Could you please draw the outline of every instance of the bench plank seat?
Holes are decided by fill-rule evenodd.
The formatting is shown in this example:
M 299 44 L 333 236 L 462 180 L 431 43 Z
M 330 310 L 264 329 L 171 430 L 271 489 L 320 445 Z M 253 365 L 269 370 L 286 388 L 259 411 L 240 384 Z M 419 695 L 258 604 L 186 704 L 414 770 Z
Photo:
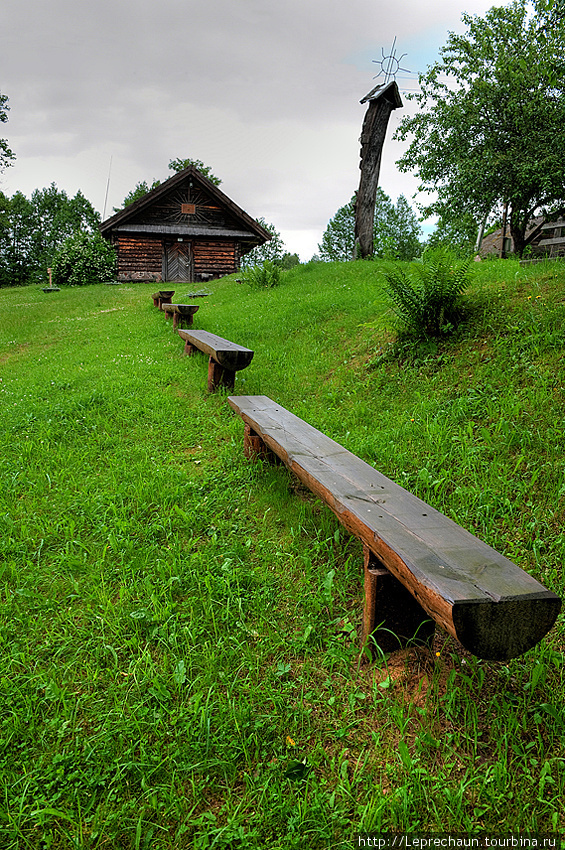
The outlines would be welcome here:
M 299 479 L 327 504 L 346 528 L 362 541 L 374 558 L 372 566 L 383 566 L 401 582 L 429 615 L 473 654 L 489 660 L 506 660 L 523 653 L 536 644 L 551 628 L 560 610 L 561 600 L 526 572 L 456 523 L 395 483 L 331 439 L 265 396 L 233 396 L 228 399 L 230 405 L 243 419 L 247 427 L 248 442 L 258 437 L 263 445 L 276 454 Z M 366 623 L 372 615 L 366 612 Z
M 162 305 L 165 304 L 171 303 L 174 294 L 174 290 L 161 290 L 152 294 L 153 304 L 161 310 L 162 310 Z
M 199 305 L 179 304 L 174 304 L 164 304 L 162 309 L 165 313 L 166 319 L 170 319 L 171 315 L 173 316 L 173 331 L 185 324 L 188 325 L 193 325 L 193 316 L 199 309 Z
M 185 342 L 184 354 L 192 355 L 196 349 L 209 355 L 208 389 L 211 393 L 220 386 L 233 390 L 235 379 L 235 374 L 249 365 L 254 355 L 254 351 L 237 344 L 204 330 L 195 330 L 179 329 L 178 333 Z

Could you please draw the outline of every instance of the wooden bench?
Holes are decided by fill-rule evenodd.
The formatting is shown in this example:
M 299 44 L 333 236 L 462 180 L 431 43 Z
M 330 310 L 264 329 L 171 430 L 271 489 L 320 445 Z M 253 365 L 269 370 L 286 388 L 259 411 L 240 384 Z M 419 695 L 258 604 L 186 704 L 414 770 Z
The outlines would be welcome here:
M 245 422 L 244 450 L 247 457 L 277 455 L 300 480 L 327 504 L 347 530 L 362 541 L 364 548 L 364 642 L 370 636 L 386 652 L 412 639 L 431 640 L 436 622 L 473 654 L 485 659 L 504 661 L 522 654 L 535 645 L 552 628 L 561 607 L 561 599 L 501 554 L 305 422 L 265 396 L 232 396 L 227 401 Z
M 162 305 L 171 303 L 174 292 L 170 290 L 168 291 L 159 291 L 152 294 L 153 304 L 161 310 L 163 309 Z
M 249 365 L 254 355 L 253 351 L 224 339 L 212 333 L 202 330 L 191 330 L 179 329 L 178 333 L 185 341 L 184 354 L 192 355 L 197 349 L 209 355 L 208 382 L 208 391 L 212 392 L 221 387 L 233 390 L 235 381 L 235 374 Z
M 193 324 L 193 314 L 199 310 L 199 305 L 177 304 L 168 303 L 163 305 L 163 310 L 165 313 L 166 319 L 169 320 L 172 314 L 173 318 L 173 330 L 177 330 L 177 328 L 187 325 L 189 326 Z

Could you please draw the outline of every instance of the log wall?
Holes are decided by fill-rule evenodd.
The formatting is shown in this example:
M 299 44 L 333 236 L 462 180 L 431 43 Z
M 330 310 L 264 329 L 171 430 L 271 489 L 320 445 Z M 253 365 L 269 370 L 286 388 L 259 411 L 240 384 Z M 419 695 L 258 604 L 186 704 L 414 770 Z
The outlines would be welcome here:
M 197 280 L 199 275 L 211 275 L 218 277 L 234 273 L 239 268 L 238 259 L 238 246 L 233 242 L 201 241 L 203 242 L 193 242 L 192 246 L 193 250 L 194 269 L 194 273 Z
M 158 281 L 162 280 L 162 265 L 163 247 L 161 238 L 156 239 L 151 237 L 137 236 L 130 237 L 120 235 L 117 240 L 118 258 L 118 280 L 147 280 Z
M 163 281 L 163 241 L 162 237 L 132 236 L 119 235 L 115 243 L 118 251 L 118 279 L 125 281 L 132 280 Z M 239 268 L 241 255 L 239 243 L 231 241 L 211 241 L 195 241 L 191 243 L 194 279 L 199 280 L 208 276 L 219 277 L 236 272 Z

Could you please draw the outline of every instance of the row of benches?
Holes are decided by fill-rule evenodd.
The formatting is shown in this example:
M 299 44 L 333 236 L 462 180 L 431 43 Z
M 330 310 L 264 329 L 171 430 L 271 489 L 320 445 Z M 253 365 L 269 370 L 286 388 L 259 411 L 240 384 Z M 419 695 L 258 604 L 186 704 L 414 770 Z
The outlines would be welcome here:
M 193 323 L 194 314 L 198 311 L 200 305 L 182 304 L 173 304 L 172 299 L 174 291 L 158 291 L 152 295 L 154 305 L 164 312 L 168 320 L 173 315 L 173 327 L 185 342 L 184 355 L 193 355 L 197 350 L 209 355 L 208 378 L 207 388 L 209 392 L 213 392 L 220 388 L 234 390 L 236 373 L 249 365 L 254 355 L 254 351 L 231 342 L 213 333 L 203 330 L 195 330 L 190 327 Z M 189 329 L 181 327 L 184 324 L 188 325 Z
M 503 661 L 522 654 L 539 642 L 553 626 L 561 607 L 560 598 L 515 564 L 432 507 L 398 485 L 306 422 L 265 396 L 229 396 L 228 404 L 244 421 L 244 453 L 249 459 L 280 459 L 292 473 L 331 509 L 345 528 L 362 542 L 364 551 L 364 586 L 363 643 L 387 652 L 411 642 L 430 644 L 437 624 L 473 654 L 484 659 Z M 198 349 L 210 355 L 209 390 L 223 385 L 232 388 L 236 372 L 250 364 L 254 352 L 207 332 L 179 329 L 187 355 Z
M 183 327 L 183 325 L 192 325 L 194 314 L 199 310 L 199 305 L 189 304 L 172 304 L 172 298 L 174 294 L 174 290 L 169 290 L 165 291 L 158 291 L 151 296 L 153 300 L 154 305 L 164 312 L 167 320 L 173 317 L 173 329 L 175 330 L 179 327 Z

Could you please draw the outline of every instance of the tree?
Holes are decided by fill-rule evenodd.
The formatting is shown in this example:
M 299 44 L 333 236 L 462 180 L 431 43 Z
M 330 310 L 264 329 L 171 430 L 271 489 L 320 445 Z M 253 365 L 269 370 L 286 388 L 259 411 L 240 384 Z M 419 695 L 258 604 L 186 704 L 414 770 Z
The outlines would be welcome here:
M 321 242 L 318 246 L 319 255 L 322 260 L 327 262 L 336 261 L 347 261 L 353 259 L 355 238 L 354 234 L 355 222 L 355 197 L 349 203 L 339 208 L 333 217 L 328 223 Z
M 421 244 L 422 230 L 418 219 L 414 211 L 404 196 L 400 195 L 395 206 L 391 209 L 389 219 L 387 223 L 387 232 L 390 246 L 389 250 L 397 259 L 406 260 L 412 260 L 421 253 Z
M 286 252 L 281 258 L 278 262 L 282 270 L 288 270 L 300 264 L 300 258 L 298 254 L 294 253 Z
M 34 255 L 33 235 L 35 231 L 35 222 L 33 206 L 23 193 L 17 192 L 10 198 L 1 193 L 0 198 L 0 286 L 19 286 L 27 284 L 32 278 L 37 265 Z
M 375 258 L 396 258 L 409 261 L 419 254 L 421 230 L 417 217 L 404 197 L 400 195 L 395 206 L 383 190 L 379 187 L 376 194 L 373 240 Z M 318 247 L 321 259 L 325 261 L 347 261 L 353 259 L 355 247 L 355 195 L 349 203 L 339 209 L 328 224 Z
M 223 182 L 211 172 L 211 166 L 206 166 L 201 160 L 188 158 L 186 159 L 177 158 L 169 161 L 168 170 L 177 173 L 192 165 L 213 183 L 218 186 Z M 123 201 L 121 207 L 113 207 L 115 213 L 119 212 L 127 206 L 143 197 L 150 191 L 158 187 L 162 182 L 158 179 L 154 179 L 150 187 L 146 181 L 141 181 L 137 183 L 135 189 L 131 190 L 126 196 Z
M 92 234 L 97 231 L 100 217 L 91 204 L 79 190 L 72 199 L 53 182 L 50 187 L 34 191 L 29 200 L 19 191 L 10 198 L 2 195 L 0 201 L 0 282 L 4 285 L 24 285 L 28 283 L 45 281 L 47 275 L 47 268 L 51 266 L 55 254 L 65 240 L 77 233 Z
M 15 158 L 15 156 L 9 147 L 6 139 L 0 139 L 0 174 L 6 167 L 10 166 Z M 8 119 L 7 113 L 9 110 L 8 101 L 8 97 L 0 93 L 0 122 L 6 123 Z
M 175 172 L 179 172 L 190 166 L 193 166 L 209 180 L 216 185 L 219 186 L 222 181 L 213 174 L 210 167 L 205 165 L 200 159 L 182 159 L 178 158 L 169 162 L 169 169 Z
M 152 184 L 150 187 L 145 180 L 137 183 L 135 188 L 128 193 L 122 202 L 122 206 L 118 208 L 114 208 L 114 212 L 119 212 L 127 206 L 133 203 L 146 195 L 150 191 L 160 185 L 160 180 L 153 180 Z
M 38 255 L 46 256 L 46 261 L 50 261 L 55 251 L 69 238 L 78 233 L 86 233 L 91 234 L 97 232 L 100 221 L 100 216 L 80 190 L 70 199 L 66 192 L 57 188 L 56 184 L 52 183 L 49 187 L 34 191 L 31 196 L 31 203 L 34 211 L 36 230 L 34 237 L 34 248 Z
M 415 172 L 420 181 L 420 191 L 437 194 L 435 200 L 421 208 L 426 215 L 437 214 L 445 222 L 471 215 L 477 223 L 491 214 L 499 218 L 503 208 L 508 205 L 510 229 L 517 252 L 521 255 L 528 242 L 526 235 L 529 222 L 537 214 L 561 210 L 565 204 L 565 162 L 562 153 L 565 143 L 565 65 L 562 47 L 565 31 L 562 3 L 549 3 L 545 0 L 513 0 L 507 6 L 489 9 L 484 18 L 464 14 L 462 19 L 469 29 L 464 35 L 450 34 L 437 62 L 420 77 L 420 91 L 410 97 L 418 103 L 418 112 L 402 120 L 394 137 L 403 140 L 413 137 L 406 152 L 397 164 L 402 171 Z
M 452 215 L 446 218 L 440 218 L 435 229 L 430 235 L 427 241 L 428 247 L 442 247 L 450 250 L 458 254 L 469 255 L 474 252 L 478 234 L 478 223 L 471 214 L 465 214 L 458 218 Z
M 266 222 L 264 218 L 257 218 L 255 221 L 271 234 L 271 239 L 263 244 L 256 247 L 242 257 L 241 268 L 246 269 L 255 266 L 262 265 L 265 261 L 276 262 L 280 262 L 286 253 L 285 244 L 280 234 L 273 225 Z

